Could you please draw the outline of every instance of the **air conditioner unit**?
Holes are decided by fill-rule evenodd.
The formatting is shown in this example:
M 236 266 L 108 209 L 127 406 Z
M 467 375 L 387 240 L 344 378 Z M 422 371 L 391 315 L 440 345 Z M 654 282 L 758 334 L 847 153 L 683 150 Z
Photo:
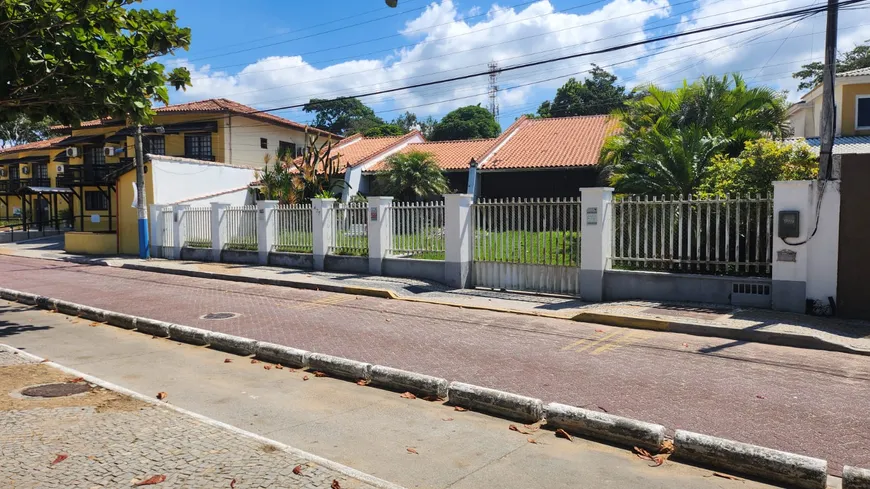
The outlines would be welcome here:
M 79 155 L 79 151 L 77 147 L 67 147 L 65 151 L 67 157 L 72 158 L 78 157 Z
M 6 177 L 7 173 L 6 169 L 4 168 L 0 168 L 0 177 Z
M 56 165 L 56 173 L 59 174 L 63 174 L 65 171 L 65 165 L 61 164 L 57 164 L 59 165 Z
M 114 156 L 123 152 L 122 148 L 118 148 L 110 146 L 106 146 L 103 148 L 104 154 L 105 156 L 110 157 Z
M 20 168 L 20 170 L 21 174 L 26 175 L 27 175 L 30 173 L 30 169 L 29 165 L 22 165 Z

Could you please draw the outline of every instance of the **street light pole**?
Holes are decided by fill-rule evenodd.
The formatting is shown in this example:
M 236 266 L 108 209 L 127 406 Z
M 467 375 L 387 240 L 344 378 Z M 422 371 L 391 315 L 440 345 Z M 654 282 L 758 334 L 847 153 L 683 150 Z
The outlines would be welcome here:
M 144 158 L 142 128 L 141 124 L 137 124 L 135 136 L 136 182 L 139 248 L 139 256 L 142 260 L 150 258 L 149 228 L 148 223 L 144 176 Z

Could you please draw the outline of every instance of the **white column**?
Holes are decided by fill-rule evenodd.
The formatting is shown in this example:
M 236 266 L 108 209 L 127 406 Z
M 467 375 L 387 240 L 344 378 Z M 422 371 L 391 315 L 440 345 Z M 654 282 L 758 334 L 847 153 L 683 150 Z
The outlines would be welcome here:
M 387 253 L 392 237 L 392 214 L 389 209 L 393 201 L 393 197 L 368 197 L 368 235 L 369 257 L 369 273 L 373 275 L 381 275 L 383 260 Z
M 836 303 L 837 290 L 840 211 L 840 182 L 835 180 L 824 182 L 815 181 L 812 193 L 814 199 L 818 198 L 819 194 L 817 190 L 819 185 L 827 184 L 819 209 L 820 214 L 816 234 L 809 242 L 807 273 L 806 298 L 813 301 L 817 305 L 827 309 L 830 305 L 830 298 Z M 815 226 L 815 219 L 808 223 L 810 233 Z M 817 201 L 813 200 L 813 213 L 817 207 Z M 837 155 L 831 163 L 836 166 Z
M 608 259 L 611 253 L 613 225 L 613 210 L 611 205 L 613 192 L 613 188 L 604 187 L 602 188 L 583 188 L 581 203 L 581 259 L 579 275 L 581 297 L 588 301 L 603 301 L 606 297 L 604 282 L 604 273 L 608 266 Z
M 164 206 L 159 204 L 150 204 L 150 217 L 149 221 L 150 229 L 150 243 L 151 257 L 162 257 L 163 230 L 161 218 Z
M 257 227 L 259 264 L 264 265 L 268 264 L 269 253 L 274 249 L 275 241 L 275 220 L 277 216 L 276 209 L 279 201 L 258 201 L 257 204 L 258 211 L 257 216 Z
M 334 225 L 335 214 L 332 210 L 335 203 L 336 199 L 318 199 L 312 199 L 312 221 L 313 255 L 314 270 L 324 271 L 324 266 L 325 256 L 328 254 L 329 248 L 333 241 Z
M 446 230 L 445 241 L 445 280 L 448 285 L 457 288 L 472 288 L 473 232 L 473 222 L 471 208 L 473 196 L 469 194 L 449 194 L 444 196 L 445 200 L 445 226 Z
M 230 204 L 211 202 L 211 223 L 212 245 L 212 260 L 218 262 L 221 258 L 221 253 L 226 241 L 227 234 L 225 213 Z
M 173 244 L 172 259 L 181 260 L 181 251 L 184 244 L 184 239 L 186 235 L 186 228 L 187 220 L 185 217 L 185 213 L 190 207 L 190 205 L 175 205 L 173 208 Z

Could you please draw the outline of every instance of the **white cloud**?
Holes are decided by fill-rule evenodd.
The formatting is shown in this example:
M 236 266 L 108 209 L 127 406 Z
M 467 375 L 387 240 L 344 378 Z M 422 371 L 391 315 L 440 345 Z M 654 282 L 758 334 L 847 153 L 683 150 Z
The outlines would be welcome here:
M 385 89 L 484 71 L 489 60 L 499 60 L 502 67 L 646 39 L 644 28 L 650 21 L 669 15 L 668 0 L 612 0 L 597 10 L 585 14 L 557 13 L 549 0 L 541 0 L 518 10 L 491 5 L 485 16 L 465 20 L 451 0 L 430 3 L 424 12 L 407 23 L 401 32 L 408 40 L 417 43 L 380 58 L 354 60 L 318 67 L 299 56 L 272 56 L 260 59 L 235 73 L 212 70 L 209 65 L 196 66 L 182 59 L 175 62 L 191 69 L 195 84 L 184 95 L 185 99 L 224 97 L 260 107 L 270 107 L 303 103 L 314 96 L 326 98 Z M 527 112 L 521 105 L 532 103 L 529 98 L 542 86 L 550 90 L 562 84 L 567 76 L 588 69 L 592 61 L 604 66 L 636 57 L 647 52 L 643 46 L 621 52 L 567 61 L 503 73 L 500 77 L 502 113 Z M 364 99 L 378 110 L 402 109 L 408 107 L 419 114 L 441 113 L 463 105 L 486 102 L 487 80 L 485 76 L 443 85 L 425 87 Z M 533 88 L 529 83 L 547 78 L 559 78 Z M 630 69 L 634 64 L 623 64 L 620 69 Z M 386 119 L 394 113 L 384 113 Z

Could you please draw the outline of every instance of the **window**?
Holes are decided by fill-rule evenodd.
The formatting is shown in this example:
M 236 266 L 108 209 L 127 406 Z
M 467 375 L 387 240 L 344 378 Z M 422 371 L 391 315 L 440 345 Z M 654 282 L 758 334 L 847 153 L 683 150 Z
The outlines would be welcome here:
M 261 149 L 268 149 L 268 143 L 267 138 L 260 138 L 260 145 Z
M 85 148 L 84 153 L 84 165 L 105 165 L 105 156 L 103 152 L 103 147 L 94 146 Z
M 10 180 L 18 180 L 19 178 L 19 166 L 16 164 L 12 164 L 8 166 L 8 176 Z
M 143 144 L 145 154 L 166 155 L 165 142 L 165 136 L 148 136 L 143 139 Z
M 212 158 L 211 133 L 205 133 L 203 134 L 185 134 L 185 156 L 191 158 Z
M 109 202 L 105 194 L 99 191 L 85 191 L 85 209 L 89 211 L 95 211 L 108 210 Z
M 856 129 L 870 129 L 870 95 L 858 95 L 856 102 Z
M 46 180 L 49 179 L 48 170 L 48 163 L 37 163 L 33 165 L 33 174 L 34 178 L 38 179 L 42 179 Z
M 296 147 L 295 143 L 283 141 L 279 141 L 278 154 L 280 156 L 284 156 L 286 153 L 289 157 L 293 158 L 297 156 L 296 151 Z

